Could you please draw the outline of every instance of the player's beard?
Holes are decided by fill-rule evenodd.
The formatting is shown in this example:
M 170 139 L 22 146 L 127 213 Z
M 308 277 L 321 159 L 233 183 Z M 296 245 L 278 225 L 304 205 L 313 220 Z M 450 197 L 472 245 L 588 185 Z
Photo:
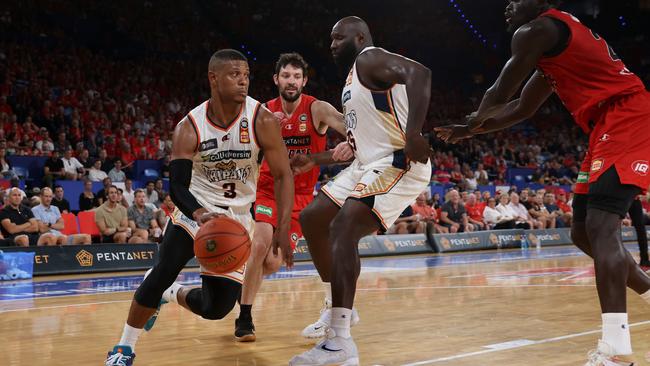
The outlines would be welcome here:
M 360 50 L 357 50 L 355 43 L 352 41 L 349 42 L 340 47 L 337 53 L 337 57 L 333 59 L 340 70 L 346 77 L 355 61 L 357 56 L 360 52 Z
M 280 91 L 280 94 L 285 101 L 290 102 L 294 102 L 299 99 L 302 93 L 302 88 L 299 88 L 295 91 L 297 92 L 293 95 L 288 94 L 285 90 Z

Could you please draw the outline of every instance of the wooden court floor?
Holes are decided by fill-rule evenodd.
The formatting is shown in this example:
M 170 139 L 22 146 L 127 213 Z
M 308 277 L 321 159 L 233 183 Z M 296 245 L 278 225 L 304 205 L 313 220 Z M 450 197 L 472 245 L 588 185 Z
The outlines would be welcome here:
M 520 260 L 477 260 L 437 266 L 428 266 L 437 256 L 410 258 L 416 264 L 403 266 L 402 259 L 364 261 L 356 299 L 362 322 L 351 330 L 360 350 L 361 365 L 584 365 L 587 351 L 595 346 L 600 333 L 600 314 L 591 264 L 587 257 L 568 254 Z M 286 365 L 291 357 L 310 348 L 312 344 L 300 336 L 300 329 L 317 318 L 323 295 L 317 278 L 310 275 L 300 278 L 265 281 L 253 312 L 259 341 L 242 345 L 234 342 L 232 334 L 237 310 L 222 321 L 206 321 L 171 303 L 164 307 L 154 329 L 141 337 L 136 349 L 135 365 L 230 365 L 245 366 Z M 106 353 L 119 339 L 133 292 L 114 292 L 75 296 L 50 297 L 4 302 L 0 301 L 0 365 L 102 365 Z M 646 365 L 643 355 L 650 350 L 650 306 L 629 290 L 628 303 L 633 344 L 638 365 Z M 38 281 L 78 278 L 79 277 L 47 277 Z

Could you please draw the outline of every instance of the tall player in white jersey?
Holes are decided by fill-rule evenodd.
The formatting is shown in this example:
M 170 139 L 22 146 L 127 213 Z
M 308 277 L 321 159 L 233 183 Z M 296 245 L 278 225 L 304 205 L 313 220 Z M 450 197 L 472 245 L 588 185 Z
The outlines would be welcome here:
M 175 302 L 205 319 L 221 319 L 231 311 L 240 296 L 244 268 L 224 276 L 202 271 L 202 288 L 183 287 L 173 281 L 193 256 L 193 239 L 201 224 L 218 215 L 226 215 L 240 222 L 252 237 L 253 223 L 250 206 L 255 199 L 261 149 L 263 151 L 275 182 L 278 213 L 278 223 L 273 239 L 273 247 L 276 255 L 279 247 L 289 268 L 292 264 L 292 253 L 289 238 L 289 227 L 294 196 L 293 178 L 289 165 L 287 153 L 276 117 L 253 98 L 248 97 L 249 69 L 246 57 L 238 51 L 226 49 L 215 53 L 209 62 L 208 75 L 211 92 L 210 99 L 193 109 L 175 128 L 173 139 L 170 184 L 171 197 L 176 206 L 166 230 L 160 249 L 159 262 L 148 273 L 135 294 L 120 341 L 108 355 L 105 366 L 128 366 L 133 364 L 135 343 L 147 323 L 150 329 L 160 303 Z
M 347 365 L 359 365 L 359 358 L 357 348 L 350 334 L 352 310 L 360 264 L 358 253 L 358 242 L 361 237 L 389 227 L 406 207 L 427 187 L 431 174 L 431 166 L 429 161 L 430 145 L 420 134 L 429 104 L 431 76 L 430 70 L 417 62 L 373 46 L 372 39 L 366 23 L 358 17 L 347 17 L 336 23 L 331 32 L 331 49 L 335 62 L 349 73 L 341 97 L 346 124 L 348 140 L 355 153 L 355 161 L 324 187 L 314 201 L 302 211 L 300 221 L 315 265 L 324 282 L 331 282 L 332 302 L 330 326 L 326 338 L 310 350 L 290 360 L 290 366 Z M 323 163 L 332 163 L 331 151 L 319 154 L 293 157 L 294 172 Z

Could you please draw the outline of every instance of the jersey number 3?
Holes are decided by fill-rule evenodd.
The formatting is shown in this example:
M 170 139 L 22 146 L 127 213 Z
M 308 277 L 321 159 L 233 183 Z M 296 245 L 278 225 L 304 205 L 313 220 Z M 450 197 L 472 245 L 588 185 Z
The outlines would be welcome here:
M 224 193 L 224 197 L 227 198 L 235 198 L 237 194 L 236 193 L 235 188 L 236 190 L 236 184 L 234 183 L 227 183 L 223 184 Z

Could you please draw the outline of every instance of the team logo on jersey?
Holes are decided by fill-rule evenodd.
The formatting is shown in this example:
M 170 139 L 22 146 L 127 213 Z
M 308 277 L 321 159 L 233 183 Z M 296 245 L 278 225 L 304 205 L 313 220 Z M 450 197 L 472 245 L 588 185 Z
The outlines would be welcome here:
M 638 160 L 632 163 L 632 168 L 635 173 L 642 176 L 646 176 L 650 167 L 648 161 L 642 160 Z
M 252 171 L 252 166 L 248 165 L 244 167 L 238 167 L 236 163 L 232 160 L 227 162 L 218 162 L 212 167 L 204 165 L 200 165 L 201 168 L 207 179 L 210 183 L 213 183 L 226 180 L 231 181 L 240 181 L 245 184 Z
M 301 123 L 299 126 L 299 131 L 302 132 L 306 132 L 307 130 L 307 124 L 305 123 Z
M 299 120 L 303 122 L 306 122 L 308 118 L 306 114 L 302 113 L 304 114 L 302 114 L 299 116 Z
M 210 150 L 218 148 L 218 141 L 215 137 L 214 139 L 211 139 L 201 142 L 199 146 L 199 151 L 203 151 Z
M 248 122 L 247 118 L 243 118 L 240 124 L 240 132 L 239 130 L 240 138 L 240 143 L 250 143 L 250 138 L 248 128 Z
M 596 159 L 592 161 L 590 172 L 596 172 L 602 169 L 604 162 L 604 160 L 602 159 Z

